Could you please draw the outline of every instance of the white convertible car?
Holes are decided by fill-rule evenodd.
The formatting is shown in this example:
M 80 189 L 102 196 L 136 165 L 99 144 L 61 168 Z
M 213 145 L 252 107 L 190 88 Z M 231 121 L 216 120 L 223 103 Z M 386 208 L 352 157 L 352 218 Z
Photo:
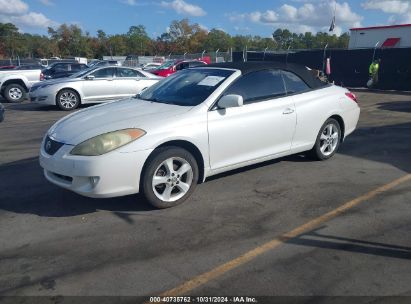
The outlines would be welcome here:
M 106 102 L 108 101 L 117 100 L 135 95 L 159 81 L 161 78 L 143 70 L 124 67 L 108 66 L 96 67 L 82 71 L 69 77 L 50 80 L 39 82 L 32 86 L 29 93 L 31 102 L 50 105 L 57 105 L 60 109 L 68 111 L 73 110 L 81 104 Z
M 360 113 L 356 97 L 346 89 L 322 82 L 304 67 L 298 65 L 263 62 L 217 64 L 181 71 L 154 85 L 135 98 L 88 108 L 63 118 L 52 126 L 45 136 L 40 150 L 40 163 L 48 180 L 57 185 L 89 197 L 113 197 L 141 192 L 151 204 L 159 208 L 165 208 L 177 205 L 189 197 L 198 183 L 215 174 L 283 156 L 307 151 L 317 159 L 324 160 L 333 156 L 343 141 L 356 127 Z

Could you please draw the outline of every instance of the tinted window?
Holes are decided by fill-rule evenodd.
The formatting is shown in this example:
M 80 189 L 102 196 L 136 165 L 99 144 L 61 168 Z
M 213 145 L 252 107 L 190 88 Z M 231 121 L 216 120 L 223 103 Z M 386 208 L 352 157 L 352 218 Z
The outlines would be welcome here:
M 58 64 L 54 67 L 54 71 L 57 72 L 64 72 L 69 71 L 69 64 Z
M 287 94 L 292 94 L 301 92 L 306 91 L 310 89 L 306 83 L 298 76 L 291 72 L 287 71 L 282 71 L 286 88 L 287 90 Z
M 83 67 L 79 64 L 72 64 L 71 67 L 71 71 L 76 72 L 80 71 L 82 68 Z
M 142 74 L 135 70 L 131 69 L 117 69 L 117 77 L 145 77 Z
M 102 68 L 104 69 L 100 69 L 91 74 L 92 75 L 97 79 L 98 78 L 112 78 L 114 73 L 114 68 Z
M 233 84 L 227 90 L 224 95 L 234 94 L 242 96 L 245 104 L 255 102 L 261 100 L 278 97 L 286 95 L 284 84 L 281 74 L 280 70 L 262 70 L 264 71 L 253 72 L 245 75 L 240 78 Z
M 195 69 L 184 70 L 164 79 L 145 90 L 140 97 L 141 99 L 156 102 L 186 106 L 197 106 L 210 96 L 224 81 L 228 77 L 233 73 L 233 71 L 216 69 L 203 69 L 199 68 Z
M 189 67 L 189 63 L 188 62 L 184 62 L 182 63 L 181 63 L 176 66 L 176 70 L 180 70 L 187 69 Z

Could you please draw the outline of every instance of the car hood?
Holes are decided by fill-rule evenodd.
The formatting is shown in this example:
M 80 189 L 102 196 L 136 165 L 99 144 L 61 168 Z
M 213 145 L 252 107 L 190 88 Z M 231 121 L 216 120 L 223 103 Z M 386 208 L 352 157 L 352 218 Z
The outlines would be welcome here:
M 80 78 L 70 78 L 66 77 L 64 78 L 59 78 L 47 80 L 42 81 L 36 84 L 36 86 L 52 85 L 64 83 L 73 82 L 81 81 L 84 79 Z
M 66 116 L 60 120 L 50 128 L 48 135 L 58 141 L 66 144 L 75 145 L 98 135 L 114 131 L 130 128 L 140 128 L 146 130 L 152 125 L 157 123 L 161 120 L 165 120 L 188 112 L 193 107 L 187 107 L 146 101 L 134 98 L 130 98 L 91 107 Z
M 63 83 L 67 83 L 72 82 L 81 81 L 84 79 L 78 78 L 70 78 L 64 77 L 66 78 L 59 78 L 47 80 L 40 81 L 33 85 L 33 89 L 36 88 L 47 86 L 55 85 Z

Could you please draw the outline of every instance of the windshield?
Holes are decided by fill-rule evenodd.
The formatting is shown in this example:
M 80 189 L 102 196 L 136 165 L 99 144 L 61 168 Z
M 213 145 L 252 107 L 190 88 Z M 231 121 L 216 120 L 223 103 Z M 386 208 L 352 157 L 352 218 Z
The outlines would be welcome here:
M 228 77 L 233 73 L 233 71 L 207 68 L 197 68 L 195 69 L 183 70 L 155 84 L 140 94 L 139 98 L 144 100 L 162 103 L 173 104 L 183 106 L 194 106 L 198 105 L 207 99 L 221 84 Z
M 89 67 L 91 68 L 87 68 L 69 76 L 71 78 L 80 78 L 84 76 L 90 72 L 96 69 L 96 67 Z
M 175 64 L 175 61 L 171 60 L 173 61 L 167 61 L 157 68 L 159 70 L 165 70 L 171 67 Z

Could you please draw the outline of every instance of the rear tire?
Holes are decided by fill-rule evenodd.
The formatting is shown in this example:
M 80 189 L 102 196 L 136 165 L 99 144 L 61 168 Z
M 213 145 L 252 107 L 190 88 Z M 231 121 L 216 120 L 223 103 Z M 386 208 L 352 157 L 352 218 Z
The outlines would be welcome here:
M 186 150 L 178 147 L 165 147 L 155 150 L 148 160 L 141 178 L 141 189 L 144 196 L 149 203 L 155 207 L 161 209 L 173 207 L 179 205 L 189 198 L 196 188 L 199 176 L 199 172 L 197 163 L 193 155 Z
M 21 85 L 16 83 L 12 83 L 12 84 L 7 85 L 4 91 L 4 96 L 7 101 L 13 103 L 21 103 L 26 97 L 26 89 Z
M 78 94 L 78 93 L 73 90 L 69 89 L 63 89 L 57 94 L 56 101 L 56 105 L 62 110 L 66 111 L 70 111 L 76 109 L 80 104 L 80 98 Z
M 341 129 L 339 124 L 337 120 L 330 118 L 324 123 L 319 132 L 317 137 L 316 142 L 312 150 L 308 154 L 313 158 L 321 161 L 326 160 L 334 156 L 338 149 L 341 141 Z

